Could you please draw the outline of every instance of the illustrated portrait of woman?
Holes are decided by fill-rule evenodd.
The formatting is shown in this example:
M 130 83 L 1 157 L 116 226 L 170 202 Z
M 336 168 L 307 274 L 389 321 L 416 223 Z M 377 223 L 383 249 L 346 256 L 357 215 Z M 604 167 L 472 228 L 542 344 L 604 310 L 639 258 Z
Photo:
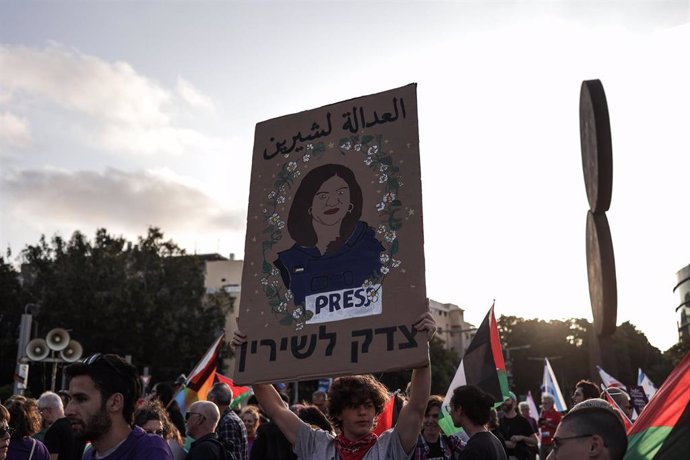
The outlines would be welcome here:
M 313 294 L 359 287 L 381 268 L 380 253 L 386 249 L 375 237 L 375 232 L 367 223 L 360 220 L 363 201 L 362 191 L 352 171 L 343 165 L 326 164 L 310 171 L 301 182 L 293 198 L 287 221 L 288 231 L 295 243 L 290 249 L 280 252 L 274 264 L 279 269 L 284 283 L 293 293 L 295 304 L 304 304 L 305 297 Z

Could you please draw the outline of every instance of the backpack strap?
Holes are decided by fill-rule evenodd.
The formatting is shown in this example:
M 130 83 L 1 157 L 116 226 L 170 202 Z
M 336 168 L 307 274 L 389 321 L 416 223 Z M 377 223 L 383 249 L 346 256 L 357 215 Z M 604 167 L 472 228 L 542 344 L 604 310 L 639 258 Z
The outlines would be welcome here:
M 33 456 L 36 446 L 37 441 L 33 438 L 31 438 L 32 440 L 32 446 L 28 460 L 31 460 Z

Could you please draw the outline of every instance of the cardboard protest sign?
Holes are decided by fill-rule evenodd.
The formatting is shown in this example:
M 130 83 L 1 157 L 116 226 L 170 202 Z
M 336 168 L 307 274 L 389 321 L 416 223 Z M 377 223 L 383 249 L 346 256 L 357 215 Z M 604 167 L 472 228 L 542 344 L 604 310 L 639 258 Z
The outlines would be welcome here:
M 426 363 L 428 350 L 424 335 L 415 331 L 412 324 L 426 308 L 426 300 L 416 86 L 412 85 L 262 122 L 256 125 L 239 321 L 239 328 L 247 334 L 248 342 L 237 351 L 234 379 L 239 384 L 284 381 L 409 368 Z

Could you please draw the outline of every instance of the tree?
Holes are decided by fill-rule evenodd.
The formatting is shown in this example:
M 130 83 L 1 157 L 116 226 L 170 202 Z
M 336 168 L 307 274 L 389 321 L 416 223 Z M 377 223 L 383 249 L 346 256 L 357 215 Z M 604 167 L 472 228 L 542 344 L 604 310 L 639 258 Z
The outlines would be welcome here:
M 679 342 L 664 352 L 664 356 L 669 360 L 669 364 L 671 368 L 675 368 L 680 361 L 690 352 L 690 337 L 684 336 Z M 651 374 L 648 374 L 652 380 L 656 382 Z
M 549 357 L 553 369 L 565 399 L 571 394 L 577 381 L 584 378 L 590 378 L 589 369 L 589 336 L 592 326 L 585 318 L 547 321 L 532 319 L 527 320 L 512 316 L 501 316 L 498 322 L 499 330 L 504 349 L 528 345 L 530 347 L 511 354 L 511 363 L 505 363 L 511 367 L 513 390 L 519 394 L 526 394 L 529 389 L 534 396 L 539 394 L 543 375 L 544 357 Z M 635 384 L 637 380 L 637 369 L 642 367 L 654 382 L 662 382 L 671 370 L 668 359 L 663 356 L 659 350 L 651 345 L 644 334 L 628 321 L 617 327 L 613 340 L 618 370 L 614 376 L 625 384 Z M 593 380 L 598 383 L 598 377 Z
M 0 394 L 0 400 L 4 400 L 10 393 L 16 366 L 17 348 L 20 320 L 25 304 L 29 302 L 29 298 L 21 285 L 18 272 L 0 256 L 0 312 L 0 387 L 5 388 Z
M 432 374 L 432 381 L 431 394 L 436 394 L 445 395 L 459 365 L 460 359 L 457 353 L 451 350 L 446 350 L 442 341 L 434 337 L 430 343 L 430 347 L 429 351 Z M 381 382 L 385 384 L 389 389 L 393 391 L 397 389 L 404 391 L 411 378 L 411 370 L 402 370 L 402 371 L 383 373 L 380 378 Z
M 222 302 L 202 303 L 205 294 L 202 262 L 197 257 L 188 255 L 173 242 L 164 240 L 161 230 L 152 226 L 145 237 L 139 237 L 136 244 L 110 234 L 104 229 L 97 230 L 94 241 L 90 241 L 77 230 L 67 242 L 56 235 L 49 245 L 43 236 L 37 245 L 27 246 L 23 253 L 29 268 L 27 291 L 41 302 L 39 336 L 43 336 L 52 327 L 63 327 L 69 329 L 73 339 L 78 340 L 87 354 L 99 351 L 131 355 L 133 363 L 139 367 L 149 366 L 155 380 L 171 380 L 182 372 L 188 372 L 221 331 L 231 304 Z
M 501 316 L 498 321 L 499 334 L 505 350 L 510 348 L 528 346 L 530 348 L 520 348 L 511 353 L 506 363 L 512 373 L 512 389 L 518 394 L 526 394 L 529 390 L 534 395 L 539 395 L 543 376 L 544 358 L 549 358 L 562 390 L 573 386 L 579 379 L 588 376 L 588 350 L 586 321 L 581 319 L 543 321 L 535 319 L 526 320 L 516 316 Z

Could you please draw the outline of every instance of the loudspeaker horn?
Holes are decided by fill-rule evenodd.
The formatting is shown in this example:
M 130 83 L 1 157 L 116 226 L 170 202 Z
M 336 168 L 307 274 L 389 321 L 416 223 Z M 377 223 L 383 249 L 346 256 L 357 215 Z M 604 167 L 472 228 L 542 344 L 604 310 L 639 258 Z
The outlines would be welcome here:
M 74 340 L 70 340 L 69 344 L 65 349 L 60 352 L 60 356 L 64 361 L 69 363 L 74 362 L 80 359 L 83 353 L 83 349 L 80 343 Z
M 45 340 L 41 338 L 37 338 L 30 341 L 29 342 L 26 347 L 26 354 L 29 359 L 33 361 L 40 361 L 48 357 L 50 353 L 50 350 Z
M 65 349 L 68 345 L 70 341 L 70 336 L 67 330 L 60 328 L 55 328 L 50 330 L 46 336 L 46 341 L 49 348 L 54 351 L 61 351 Z

